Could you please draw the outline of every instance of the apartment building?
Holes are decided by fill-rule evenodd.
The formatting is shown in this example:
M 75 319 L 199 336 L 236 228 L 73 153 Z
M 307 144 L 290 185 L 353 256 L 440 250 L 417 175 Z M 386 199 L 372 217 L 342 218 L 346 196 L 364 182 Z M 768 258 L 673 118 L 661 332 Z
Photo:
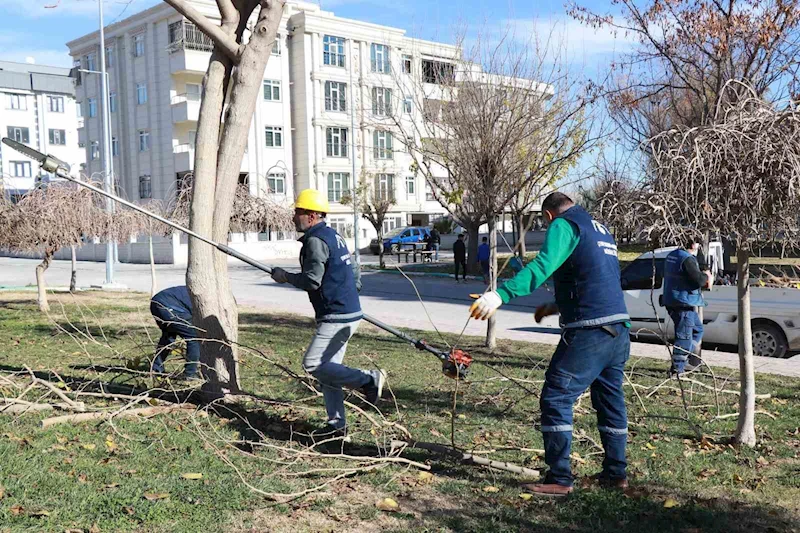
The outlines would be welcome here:
M 2 99 L 0 103 L 0 135 L 14 139 L 44 153 L 52 154 L 70 165 L 72 173 L 78 173 L 85 161 L 84 150 L 79 147 L 78 133 L 81 123 L 75 98 L 75 90 L 72 80 L 68 77 L 69 69 L 32 64 L 0 61 L 0 91 Z M 37 163 L 24 155 L 3 144 L 0 147 L 0 172 L 2 176 L 2 189 L 5 195 L 14 201 L 42 181 L 48 181 L 55 177 L 40 170 Z
M 208 66 L 212 44 L 209 38 L 169 6 L 162 3 L 105 28 L 105 53 L 109 84 L 109 107 L 111 118 L 113 167 L 118 186 L 123 195 L 132 200 L 171 199 L 183 179 L 193 171 L 195 140 L 200 107 L 202 80 Z M 288 60 L 285 50 L 286 28 L 282 23 L 282 30 L 274 47 L 264 77 L 264 91 L 255 110 L 246 153 L 241 165 L 240 182 L 249 184 L 252 195 L 273 194 L 277 200 L 294 198 Z M 100 104 L 101 82 L 99 75 L 83 73 L 77 85 L 77 97 L 86 123 L 80 134 L 86 148 L 87 174 L 102 172 L 102 108 Z M 99 32 L 94 32 L 67 43 L 75 65 L 88 70 L 99 70 Z M 215 2 L 192 0 L 193 7 L 210 18 L 219 18 Z
M 422 174 L 413 171 L 413 159 L 406 148 L 421 141 L 397 132 L 416 129 L 392 127 L 393 119 L 412 122 L 425 119 L 420 103 L 435 93 L 440 76 L 452 76 L 460 50 L 454 46 L 409 38 L 404 30 L 338 17 L 314 4 L 289 0 L 286 5 L 277 40 L 263 77 L 263 92 L 254 113 L 247 150 L 241 169 L 240 181 L 249 183 L 252 194 L 273 194 L 291 201 L 299 189 L 315 188 L 326 193 L 332 205 L 328 223 L 349 238 L 353 236 L 353 208 L 345 201 L 357 184 L 365 183 L 394 202 L 384 224 L 385 232 L 404 225 L 426 225 L 445 214 L 445 209 L 434 199 Z M 210 58 L 211 42 L 201 31 L 164 3 L 106 27 L 105 49 L 109 74 L 115 175 L 124 194 L 133 199 L 169 199 L 180 182 L 192 169 L 202 81 Z M 80 138 L 85 142 L 88 172 L 100 172 L 101 134 L 98 75 L 83 75 L 76 93 L 86 121 Z M 98 69 L 100 37 L 96 32 L 67 43 L 76 65 L 92 70 Z M 219 19 L 215 1 L 191 0 L 192 7 L 212 19 Z M 358 221 L 361 247 L 377 234 L 366 220 Z

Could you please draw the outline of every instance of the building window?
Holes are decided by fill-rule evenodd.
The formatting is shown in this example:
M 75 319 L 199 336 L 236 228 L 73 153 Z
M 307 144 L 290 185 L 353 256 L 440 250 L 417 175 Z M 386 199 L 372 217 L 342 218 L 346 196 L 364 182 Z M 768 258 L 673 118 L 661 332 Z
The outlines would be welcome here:
M 394 188 L 394 174 L 379 173 L 375 178 L 375 190 L 379 198 L 383 200 L 394 201 L 395 197 Z
M 29 135 L 29 128 L 23 127 L 7 126 L 7 136 L 12 139 L 18 142 L 26 144 L 30 142 Z
M 410 97 L 405 97 L 403 101 L 403 109 L 404 113 L 409 114 L 411 114 L 412 110 L 412 98 Z
M 11 161 L 10 164 L 13 177 L 31 177 L 31 162 Z
M 379 130 L 375 130 L 373 133 L 373 155 L 374 159 L 393 159 L 392 144 L 392 136 L 391 132 Z
M 136 83 L 137 105 L 142 105 L 147 103 L 147 85 L 144 83 Z
M 145 51 L 145 44 L 144 37 L 145 37 L 144 33 L 140 33 L 133 36 L 134 50 L 134 57 L 140 57 L 144 55 Z
M 338 111 L 342 112 L 346 111 L 346 84 L 341 82 L 325 81 L 325 111 Z
M 347 133 L 348 132 L 347 128 L 335 127 L 328 127 L 326 130 L 327 157 L 347 157 L 347 148 L 348 144 Z
M 76 113 L 78 118 L 79 118 L 83 117 L 82 102 L 76 102 Z
M 344 52 L 345 42 L 345 38 L 328 35 L 323 36 L 323 61 L 325 65 L 345 67 L 345 56 Z
M 337 218 L 330 218 L 327 220 L 328 226 L 337 232 L 341 236 L 347 238 L 353 238 L 353 227 L 352 223 L 348 223 L 348 220 L 344 218 Z
M 263 88 L 264 100 L 269 101 L 280 101 L 281 97 L 280 90 L 280 80 L 264 80 L 263 84 Z
M 7 109 L 18 110 L 27 110 L 27 99 L 26 95 L 16 94 L 7 94 Z
M 185 85 L 185 91 L 186 97 L 188 101 L 201 101 L 201 84 L 187 83 Z
M 265 126 L 265 141 L 266 147 L 282 147 L 282 127 L 272 126 Z
M 267 182 L 268 188 L 270 194 L 285 194 L 285 173 L 269 173 L 267 178 Z
M 114 48 L 113 46 L 109 46 L 105 48 L 105 52 L 106 68 L 110 68 L 113 67 L 114 63 Z
M 385 235 L 397 228 L 403 226 L 401 217 L 388 217 L 383 221 L 383 225 L 384 235 Z
M 453 64 L 438 61 L 426 60 L 422 60 L 422 69 L 423 79 L 425 83 L 441 84 L 452 83 L 455 78 L 455 68 Z
M 112 156 L 114 157 L 118 156 L 119 152 L 119 145 L 118 140 L 116 137 L 112 137 L 111 144 L 112 152 Z
M 97 116 L 97 103 L 96 98 L 89 98 L 88 101 L 88 114 L 90 118 L 93 118 Z
M 100 154 L 99 143 L 98 141 L 91 141 L 90 144 L 90 160 L 96 160 L 100 158 Z
M 435 199 L 430 186 L 426 179 L 425 186 L 425 196 L 426 201 L 434 201 Z
M 91 53 L 86 56 L 86 58 L 87 70 L 96 71 L 97 71 L 96 57 L 96 53 Z
M 413 176 L 407 176 L 406 179 L 406 193 L 407 197 L 414 197 L 416 193 L 415 192 L 415 177 Z
M 49 129 L 49 143 L 52 145 L 66 145 L 66 137 L 65 130 L 61 129 Z
M 48 107 L 50 112 L 54 112 L 63 113 L 64 111 L 64 98 L 57 96 L 47 96 L 48 103 Z
M 139 177 L 139 199 L 148 199 L 152 198 L 151 179 L 151 175 L 143 175 Z
M 117 97 L 116 92 L 110 92 L 109 95 L 109 111 L 114 114 L 117 110 Z
M 150 150 L 150 135 L 149 131 L 143 130 L 139 130 L 139 152 L 146 152 Z
M 372 111 L 375 116 L 392 116 L 392 90 L 387 88 L 379 87 L 374 87 L 372 90 Z
M 371 68 L 372 72 L 386 73 L 390 73 L 389 48 L 387 45 L 375 44 L 374 42 L 371 46 Z
M 332 172 L 328 174 L 328 200 L 331 202 L 340 202 L 343 195 L 345 195 L 349 190 L 349 180 L 350 174 L 342 172 Z
M 281 37 L 278 33 L 275 40 L 271 51 L 272 55 L 280 55 L 281 53 Z
M 405 74 L 411 74 L 412 64 L 412 56 L 403 54 L 405 55 L 402 56 L 403 72 Z
M 187 135 L 188 143 L 193 149 L 195 147 L 196 141 L 197 131 L 195 130 L 189 130 Z

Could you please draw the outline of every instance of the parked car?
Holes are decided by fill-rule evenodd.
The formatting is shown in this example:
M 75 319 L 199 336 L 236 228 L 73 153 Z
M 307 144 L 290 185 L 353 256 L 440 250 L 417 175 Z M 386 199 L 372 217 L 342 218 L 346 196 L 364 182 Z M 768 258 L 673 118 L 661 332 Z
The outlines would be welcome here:
M 669 339 L 674 339 L 674 326 L 665 307 L 661 307 L 659 299 L 663 291 L 663 275 L 666 256 L 676 247 L 660 249 L 640 255 L 621 272 L 621 282 L 626 304 L 632 323 L 632 337 L 658 337 L 663 329 Z M 752 286 L 751 291 L 751 305 L 752 335 L 755 355 L 782 358 L 790 351 L 800 350 L 800 290 Z M 717 344 L 738 345 L 738 333 L 737 318 L 738 312 L 737 287 L 716 285 L 711 290 L 702 293 L 708 305 L 704 309 L 704 342 Z M 712 243 L 708 266 L 716 276 L 721 274 L 721 243 Z
M 385 252 L 395 253 L 401 248 L 403 244 L 422 242 L 426 236 L 430 234 L 430 227 L 410 226 L 408 227 L 401 227 L 391 231 L 384 236 L 383 246 Z M 370 243 L 370 249 L 373 254 L 379 254 L 380 250 L 380 244 L 378 238 L 373 238 Z

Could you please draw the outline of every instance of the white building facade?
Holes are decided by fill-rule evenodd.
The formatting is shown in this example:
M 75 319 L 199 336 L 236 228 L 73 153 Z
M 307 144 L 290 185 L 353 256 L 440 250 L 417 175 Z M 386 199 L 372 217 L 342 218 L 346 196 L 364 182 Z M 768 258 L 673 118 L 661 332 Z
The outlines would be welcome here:
M 263 90 L 253 117 L 247 150 L 240 171 L 240 181 L 249 183 L 252 195 L 272 194 L 290 204 L 299 190 L 311 187 L 326 193 L 330 202 L 329 224 L 347 237 L 353 237 L 353 206 L 346 201 L 357 184 L 364 183 L 395 201 L 384 223 L 384 231 L 407 225 L 428 225 L 447 212 L 432 196 L 422 174 L 413 171 L 413 159 L 405 146 L 419 144 L 420 139 L 400 138 L 388 115 L 406 121 L 423 120 L 422 97 L 414 80 L 424 80 L 443 65 L 454 64 L 461 55 L 458 47 L 408 38 L 403 30 L 338 17 L 314 4 L 290 1 L 286 4 L 277 40 L 263 77 Z M 129 200 L 170 199 L 183 178 L 192 171 L 203 78 L 210 59 L 211 41 L 181 15 L 163 3 L 105 28 L 105 49 L 109 76 L 113 166 L 119 189 Z M 99 75 L 84 74 L 77 86 L 76 98 L 85 120 L 80 139 L 85 146 L 87 174 L 101 173 L 102 134 Z M 99 71 L 99 32 L 95 32 L 67 43 L 76 66 Z M 358 221 L 359 247 L 366 248 L 377 231 L 363 218 Z M 191 0 L 191 6 L 214 21 L 219 19 L 215 1 Z M 435 80 L 423 92 L 435 91 Z
M 19 141 L 41 152 L 53 155 L 71 166 L 71 172 L 77 175 L 85 161 L 84 151 L 79 145 L 79 129 L 82 125 L 76 104 L 74 84 L 69 77 L 69 69 L 24 63 L 0 62 L 0 135 Z M 48 182 L 53 176 L 41 171 L 37 163 L 3 143 L 0 147 L 0 171 L 2 175 L 2 188 L 5 195 L 14 201 L 43 181 Z

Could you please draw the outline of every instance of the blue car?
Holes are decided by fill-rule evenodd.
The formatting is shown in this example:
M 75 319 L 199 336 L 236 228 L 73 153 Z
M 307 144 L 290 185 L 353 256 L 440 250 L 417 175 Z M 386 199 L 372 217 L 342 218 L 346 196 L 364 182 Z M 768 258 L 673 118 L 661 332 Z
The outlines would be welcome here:
M 384 237 L 383 246 L 385 252 L 394 253 L 401 249 L 403 244 L 418 243 L 423 242 L 425 237 L 430 234 L 430 228 L 415 226 L 397 228 L 388 233 Z M 379 254 L 380 250 L 380 245 L 377 238 L 371 240 L 370 249 L 373 254 Z

